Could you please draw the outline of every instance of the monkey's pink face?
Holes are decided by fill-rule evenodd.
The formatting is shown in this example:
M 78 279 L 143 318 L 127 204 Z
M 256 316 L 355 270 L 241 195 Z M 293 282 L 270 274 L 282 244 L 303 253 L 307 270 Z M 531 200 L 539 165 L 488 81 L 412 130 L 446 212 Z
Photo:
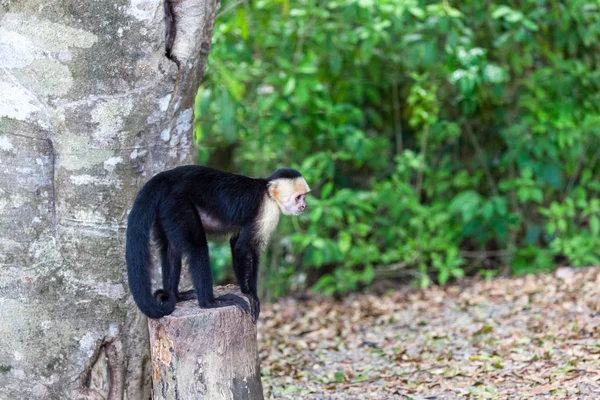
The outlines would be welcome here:
M 269 188 L 270 193 L 272 198 L 278 203 L 282 213 L 285 215 L 299 215 L 303 213 L 307 205 L 306 200 L 306 196 L 310 189 L 303 177 L 292 179 L 283 179 L 274 181 Z

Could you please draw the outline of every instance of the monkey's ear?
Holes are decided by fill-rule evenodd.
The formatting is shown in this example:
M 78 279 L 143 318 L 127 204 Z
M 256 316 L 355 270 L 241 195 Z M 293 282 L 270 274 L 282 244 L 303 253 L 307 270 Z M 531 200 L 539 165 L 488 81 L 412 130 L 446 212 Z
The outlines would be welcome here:
M 280 194 L 279 183 L 275 181 L 270 181 L 272 182 L 268 182 L 267 187 L 269 196 L 273 199 L 276 200 L 280 200 Z

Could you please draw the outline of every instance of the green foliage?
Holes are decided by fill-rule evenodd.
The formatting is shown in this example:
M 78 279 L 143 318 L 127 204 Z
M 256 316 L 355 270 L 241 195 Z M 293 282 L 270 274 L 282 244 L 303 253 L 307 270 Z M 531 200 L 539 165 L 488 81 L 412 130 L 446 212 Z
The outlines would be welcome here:
M 210 261 L 213 273 L 213 276 L 216 281 L 222 281 L 225 279 L 232 262 L 232 257 L 229 245 L 227 243 L 223 245 L 219 245 L 211 241 L 210 240 L 209 247 Z
M 480 270 L 485 277 L 510 267 L 515 274 L 551 269 L 558 264 L 584 265 L 600 263 L 600 183 L 596 178 L 600 170 L 600 81 L 599 56 L 600 10 L 597 2 L 578 0 L 562 1 L 554 0 L 437 2 L 384 0 L 262 0 L 224 3 L 216 25 L 207 74 L 197 96 L 195 129 L 201 163 L 221 163 L 240 173 L 263 176 L 283 165 L 299 168 L 313 189 L 307 213 L 297 219 L 282 219 L 278 240 L 267 252 L 267 285 L 276 295 L 308 285 L 326 293 L 345 293 L 369 284 L 379 276 L 412 276 L 420 286 L 444 282 Z

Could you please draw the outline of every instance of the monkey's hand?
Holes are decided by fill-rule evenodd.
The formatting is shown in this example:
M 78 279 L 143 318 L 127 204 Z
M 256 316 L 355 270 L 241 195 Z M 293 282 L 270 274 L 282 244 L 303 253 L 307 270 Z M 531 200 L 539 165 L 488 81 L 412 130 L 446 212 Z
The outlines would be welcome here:
M 220 296 L 211 301 L 205 302 L 198 302 L 202 308 L 216 308 L 230 306 L 234 306 L 238 308 L 249 315 L 251 311 L 250 308 L 245 300 L 233 294 L 226 294 L 221 296 Z

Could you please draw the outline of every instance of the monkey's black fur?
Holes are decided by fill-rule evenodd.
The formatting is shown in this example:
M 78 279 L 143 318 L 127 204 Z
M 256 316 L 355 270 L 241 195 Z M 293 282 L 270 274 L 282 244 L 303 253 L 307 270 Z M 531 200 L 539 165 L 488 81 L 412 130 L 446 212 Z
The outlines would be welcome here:
M 254 323 L 258 319 L 260 304 L 257 294 L 257 276 L 261 239 L 257 234 L 257 218 L 266 195 L 268 182 L 280 178 L 293 178 L 301 176 L 299 172 L 291 169 L 279 169 L 267 179 L 246 177 L 200 166 L 184 166 L 157 174 L 145 184 L 138 194 L 128 218 L 126 245 L 126 258 L 129 284 L 134 300 L 144 314 L 152 318 L 160 318 L 173 312 L 177 301 L 190 298 L 188 293 L 178 293 L 182 254 L 186 255 L 195 289 L 200 306 L 206 308 L 234 305 L 247 312 L 251 312 Z M 213 292 L 213 279 L 210 267 L 206 231 L 210 233 L 233 233 L 230 242 L 233 258 L 234 271 L 241 290 L 250 299 L 250 309 L 244 300 L 234 295 L 227 295 L 215 298 Z M 151 231 L 154 231 L 160 248 L 163 279 L 163 288 L 152 294 L 150 275 L 151 256 L 149 247 Z M 217 221 L 212 225 L 203 226 L 202 217 Z
M 268 179 L 268 181 L 272 181 L 272 180 L 284 178 L 285 179 L 292 179 L 297 178 L 302 176 L 298 171 L 293 169 L 287 168 L 280 168 L 271 175 Z

